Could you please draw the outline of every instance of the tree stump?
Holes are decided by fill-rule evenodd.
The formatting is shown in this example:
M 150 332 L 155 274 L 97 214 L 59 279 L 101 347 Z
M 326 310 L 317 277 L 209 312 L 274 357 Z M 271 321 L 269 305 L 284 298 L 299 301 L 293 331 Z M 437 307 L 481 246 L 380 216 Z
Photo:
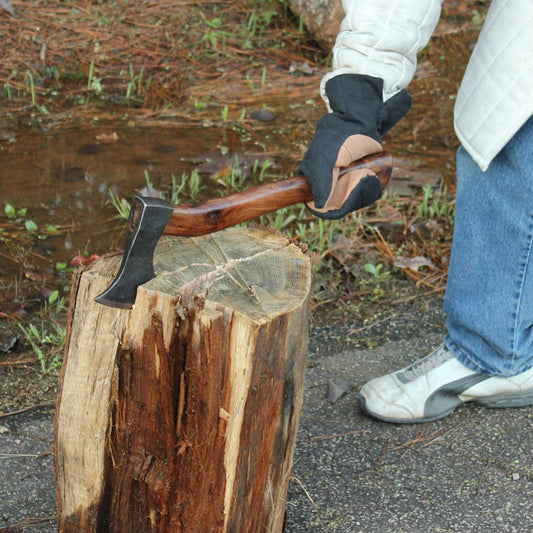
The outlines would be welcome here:
M 234 228 L 199 238 L 162 237 L 153 256 L 157 277 L 140 287 L 132 310 L 109 308 L 93 301 L 111 282 L 119 267 L 120 255 L 100 260 L 76 276 L 73 285 L 64 364 L 57 407 L 54 458 L 57 485 L 59 530 L 63 532 L 243 532 L 281 531 L 303 394 L 303 381 L 306 367 L 311 270 L 309 258 L 285 238 L 265 230 Z

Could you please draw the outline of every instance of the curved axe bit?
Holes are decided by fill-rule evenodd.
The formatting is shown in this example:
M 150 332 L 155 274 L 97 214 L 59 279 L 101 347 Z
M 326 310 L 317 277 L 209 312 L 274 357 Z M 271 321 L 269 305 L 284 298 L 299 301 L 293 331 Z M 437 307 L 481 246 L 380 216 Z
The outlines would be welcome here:
M 153 255 L 157 243 L 173 213 L 173 206 L 168 202 L 159 198 L 134 196 L 127 225 L 125 246 L 120 269 L 114 281 L 105 291 L 95 298 L 97 302 L 111 307 L 124 308 L 131 308 L 136 296 L 137 287 L 155 277 L 153 265 Z
M 161 235 L 200 236 L 224 229 L 255 218 L 281 208 L 303 202 L 308 202 L 313 199 L 311 188 L 304 176 L 300 175 L 258 186 L 225 197 L 187 205 L 173 205 L 166 201 L 158 198 L 134 196 L 126 233 L 126 240 L 121 266 L 115 279 L 105 291 L 94 299 L 98 302 L 112 307 L 123 308 L 131 308 L 134 303 L 138 286 L 155 277 L 153 266 L 153 256 L 158 241 Z M 339 173 L 340 177 L 354 170 L 367 169 L 377 175 L 384 190 L 388 183 L 392 170 L 392 155 L 383 151 L 357 160 Z

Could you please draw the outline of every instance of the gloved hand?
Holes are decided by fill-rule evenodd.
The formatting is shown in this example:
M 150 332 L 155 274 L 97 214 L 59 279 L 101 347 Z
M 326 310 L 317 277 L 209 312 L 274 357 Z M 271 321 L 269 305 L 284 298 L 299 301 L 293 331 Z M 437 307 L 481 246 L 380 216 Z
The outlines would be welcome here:
M 348 166 L 355 160 L 382 150 L 381 136 L 408 112 L 412 104 L 411 96 L 403 89 L 384 103 L 382 99 L 383 80 L 371 76 L 355 74 L 342 74 L 334 77 L 327 81 L 325 89 L 332 112 L 325 115 L 319 121 L 312 141 L 298 171 L 305 175 L 312 188 L 313 201 L 306 205 L 312 213 L 320 218 L 333 219 L 340 218 L 351 212 L 372 204 L 382 196 L 381 180 L 370 170 L 361 170 L 350 172 L 339 178 L 339 169 Z

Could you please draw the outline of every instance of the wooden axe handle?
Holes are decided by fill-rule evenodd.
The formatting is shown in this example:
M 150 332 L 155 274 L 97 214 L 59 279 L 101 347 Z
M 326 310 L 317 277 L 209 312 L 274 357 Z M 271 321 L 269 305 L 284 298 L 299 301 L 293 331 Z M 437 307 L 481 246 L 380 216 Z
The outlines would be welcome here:
M 163 232 L 168 235 L 197 236 L 208 234 L 230 227 L 282 208 L 303 202 L 307 202 L 313 199 L 310 185 L 302 174 L 294 177 L 276 181 L 250 188 L 245 191 L 232 194 L 228 196 L 193 204 L 177 205 L 173 207 L 173 212 Z M 389 180 L 392 170 L 392 156 L 387 152 L 383 151 L 365 157 L 358 160 L 341 172 L 345 173 L 352 170 L 369 169 L 377 175 L 384 190 Z

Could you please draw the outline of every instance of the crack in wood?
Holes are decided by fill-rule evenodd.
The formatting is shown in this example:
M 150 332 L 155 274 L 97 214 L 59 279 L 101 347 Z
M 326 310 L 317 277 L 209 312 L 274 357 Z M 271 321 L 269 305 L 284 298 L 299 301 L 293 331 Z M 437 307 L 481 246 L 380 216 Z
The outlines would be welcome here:
M 195 297 L 201 296 L 205 300 L 214 284 L 226 277 L 233 281 L 256 305 L 258 309 L 265 317 L 271 316 L 264 308 L 252 285 L 248 284 L 238 267 L 241 264 L 249 263 L 287 247 L 292 244 L 288 241 L 281 245 L 257 252 L 249 256 L 240 258 L 232 259 L 227 256 L 219 245 L 211 238 L 214 243 L 221 253 L 225 260 L 225 263 L 216 263 L 213 256 L 193 238 L 194 244 L 205 253 L 208 257 L 212 259 L 213 263 L 192 263 L 172 272 L 164 273 L 165 277 L 181 273 L 189 269 L 205 266 L 206 267 L 215 267 L 212 271 L 196 277 L 180 287 L 181 306 L 187 309 L 191 309 L 194 304 Z

